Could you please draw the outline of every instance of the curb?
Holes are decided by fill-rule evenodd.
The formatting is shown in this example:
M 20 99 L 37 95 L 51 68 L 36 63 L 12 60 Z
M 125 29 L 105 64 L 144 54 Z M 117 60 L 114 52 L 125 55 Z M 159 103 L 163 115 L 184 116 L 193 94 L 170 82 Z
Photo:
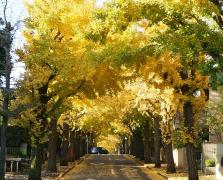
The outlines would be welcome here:
M 81 159 L 77 161 L 67 169 L 63 171 L 63 172 L 59 174 L 60 175 L 56 177 L 56 180 L 59 180 L 63 177 L 77 165 L 84 161 L 89 155 L 85 155 L 85 156 L 79 158 Z
M 168 179 L 168 177 L 158 172 L 156 172 L 156 173 L 166 179 Z M 153 170 L 151 168 L 147 167 L 148 169 Z

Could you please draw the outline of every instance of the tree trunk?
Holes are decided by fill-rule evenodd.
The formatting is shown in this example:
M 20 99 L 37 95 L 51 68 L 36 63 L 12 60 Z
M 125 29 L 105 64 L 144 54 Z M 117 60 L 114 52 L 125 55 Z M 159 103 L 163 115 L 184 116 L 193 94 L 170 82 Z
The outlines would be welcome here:
M 125 154 L 129 154 L 129 137 L 125 137 Z
M 160 157 L 161 141 L 161 134 L 160 125 L 161 117 L 157 117 L 154 119 L 155 131 L 154 137 L 154 141 L 155 155 L 154 153 L 155 159 L 154 159 L 155 161 L 155 168 L 160 168 L 161 166 Z
M 132 155 L 137 157 L 137 147 L 136 140 L 137 142 L 136 135 L 136 131 L 134 130 L 132 137 Z
M 7 134 L 7 130 L 9 115 L 9 111 L 10 93 L 10 83 L 11 67 L 12 67 L 11 63 L 11 59 L 10 52 L 12 41 L 11 32 L 12 28 L 10 23 L 8 23 L 5 28 L 4 30 L 5 36 L 5 42 L 3 45 L 3 47 L 5 51 L 5 62 L 4 66 L 5 74 L 5 87 L 2 93 L 3 97 L 3 117 L 1 129 L 1 140 L 0 159 L 0 179 L 3 180 L 5 179 L 5 171 L 6 153 L 6 148 Z
M 144 126 L 143 134 L 144 136 L 143 141 L 144 139 L 143 143 L 144 141 L 144 159 L 146 163 L 151 162 L 150 155 L 151 157 L 149 146 L 149 133 L 150 129 L 149 124 L 149 120 L 146 120 L 146 122 Z
M 133 136 L 134 135 L 130 136 L 130 154 L 133 155 L 134 155 L 133 144 Z
M 128 154 L 131 154 L 131 136 L 128 136 Z
M 188 172 L 189 180 L 197 180 L 199 179 L 198 176 L 197 166 L 196 163 L 195 148 L 193 144 L 189 142 L 187 142 L 186 146 L 187 160 L 188 168 Z M 184 124 L 185 126 L 188 130 L 188 134 L 193 136 L 193 107 L 191 102 L 186 102 L 184 105 Z
M 75 133 L 75 146 L 76 154 L 75 158 L 76 160 L 80 159 L 80 138 L 79 133 L 77 130 Z
M 81 158 L 83 153 L 83 148 L 82 137 L 82 133 L 80 133 L 79 146 L 79 154 Z
M 123 139 L 122 144 L 122 154 L 123 154 L 127 153 L 125 152 L 126 148 L 125 144 L 126 146 L 126 141 L 127 140 Z
M 176 173 L 176 169 L 175 167 L 173 155 L 172 142 L 168 144 L 164 144 L 165 156 L 166 154 L 167 167 L 166 172 L 169 173 Z
M 37 144 L 37 146 L 32 148 L 31 161 L 31 166 L 29 172 L 29 180 L 41 180 L 41 175 L 42 159 L 43 145 L 39 144 Z
M 83 135 L 83 133 L 81 133 L 80 142 L 80 155 L 81 157 L 85 155 L 86 150 L 86 146 L 85 139 Z
M 7 129 L 7 125 L 8 123 L 6 118 L 5 121 L 3 117 L 3 121 L 1 129 L 1 140 L 0 155 L 0 179 L 3 180 L 5 179 L 5 170 L 6 166 L 5 168 L 6 156 L 6 139 Z
M 10 80 L 10 74 L 9 76 L 6 80 L 6 86 L 4 98 L 3 103 L 3 111 L 4 113 L 2 122 L 1 131 L 1 139 L 0 156 L 0 179 L 4 180 L 5 178 L 5 171 L 6 153 L 6 149 L 7 133 L 7 129 L 9 116 L 8 112 L 9 108 L 9 102 Z
M 140 129 L 138 128 L 137 127 L 134 131 L 133 136 L 133 155 L 142 160 L 144 160 L 144 154 L 142 134 Z
M 60 165 L 63 166 L 67 166 L 68 164 L 68 154 L 69 138 L 69 125 L 66 123 L 64 123 L 63 126 L 63 137 L 61 150 Z
M 171 129 L 172 121 L 165 121 L 167 122 L 162 122 L 163 127 L 164 126 L 162 130 L 163 130 L 163 134 L 162 134 L 165 140 L 164 143 L 164 147 L 165 157 L 167 165 L 167 170 L 166 168 L 167 173 L 174 173 L 176 172 L 176 168 L 175 167 L 173 155 L 172 142 L 171 135 L 172 131 Z
M 53 118 L 52 117 L 50 124 L 50 126 L 51 132 L 49 136 L 48 151 L 48 162 L 47 171 L 50 172 L 57 172 L 57 165 L 56 161 L 57 151 L 57 137 L 58 139 L 57 132 L 57 120 Z
M 70 134 L 69 150 L 69 160 L 70 162 L 74 162 L 75 160 L 75 143 L 74 145 L 75 141 L 75 131 L 71 131 Z
M 38 92 L 39 96 L 40 106 L 37 107 L 36 112 L 37 112 L 36 121 L 40 123 L 40 128 L 39 132 L 35 132 L 38 134 L 31 134 L 33 139 L 34 139 L 35 144 L 33 145 L 32 154 L 32 160 L 30 169 L 29 174 L 29 180 L 40 180 L 41 178 L 41 169 L 43 158 L 43 142 L 41 142 L 47 132 L 47 125 L 48 125 L 47 121 L 46 108 L 47 104 L 50 99 L 47 95 L 48 88 L 50 81 L 57 75 L 51 74 L 46 83 L 42 85 L 42 86 L 38 88 Z M 33 127 L 31 123 L 31 128 L 33 128 Z
M 138 128 L 137 131 L 137 156 L 142 160 L 144 160 L 144 148 L 143 141 L 142 132 L 140 128 Z

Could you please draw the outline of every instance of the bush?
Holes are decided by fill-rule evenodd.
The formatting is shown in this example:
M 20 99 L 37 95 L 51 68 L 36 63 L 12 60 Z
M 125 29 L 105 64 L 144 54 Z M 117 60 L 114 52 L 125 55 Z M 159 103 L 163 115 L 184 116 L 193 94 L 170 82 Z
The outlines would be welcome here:
M 208 167 L 215 167 L 215 160 L 211 159 L 207 159 L 206 161 L 205 159 L 205 166 Z
M 173 143 L 173 147 L 178 149 L 181 148 L 185 147 L 185 144 L 182 131 L 178 129 L 177 129 L 173 131 L 172 137 Z

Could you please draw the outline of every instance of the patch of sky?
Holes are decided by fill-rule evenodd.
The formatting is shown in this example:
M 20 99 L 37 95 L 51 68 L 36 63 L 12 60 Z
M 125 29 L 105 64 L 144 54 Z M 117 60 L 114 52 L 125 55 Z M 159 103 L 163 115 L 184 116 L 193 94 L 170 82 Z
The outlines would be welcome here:
M 18 57 L 15 52 L 17 48 L 22 48 L 22 47 L 24 43 L 24 39 L 22 35 L 23 27 L 23 21 L 24 19 L 27 15 L 24 5 L 24 1 L 22 0 L 8 0 L 8 3 L 6 11 L 6 18 L 7 22 L 10 22 L 13 27 L 14 25 L 13 36 L 12 53 L 11 53 L 13 61 L 13 67 L 11 77 L 12 75 L 12 82 L 13 82 L 12 86 L 14 86 L 13 84 L 22 77 L 22 75 L 24 72 L 24 64 L 20 62 L 18 62 Z M 5 4 L 5 0 L 1 0 L 0 3 L 0 8 L 1 6 L 0 13 L 0 17 L 4 17 L 3 12 L 3 8 Z

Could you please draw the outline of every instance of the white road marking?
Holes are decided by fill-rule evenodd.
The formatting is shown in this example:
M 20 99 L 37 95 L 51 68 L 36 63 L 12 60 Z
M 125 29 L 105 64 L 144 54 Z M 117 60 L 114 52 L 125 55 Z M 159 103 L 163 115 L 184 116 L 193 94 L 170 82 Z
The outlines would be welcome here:
M 105 163 L 89 163 L 92 165 L 103 165 Z

